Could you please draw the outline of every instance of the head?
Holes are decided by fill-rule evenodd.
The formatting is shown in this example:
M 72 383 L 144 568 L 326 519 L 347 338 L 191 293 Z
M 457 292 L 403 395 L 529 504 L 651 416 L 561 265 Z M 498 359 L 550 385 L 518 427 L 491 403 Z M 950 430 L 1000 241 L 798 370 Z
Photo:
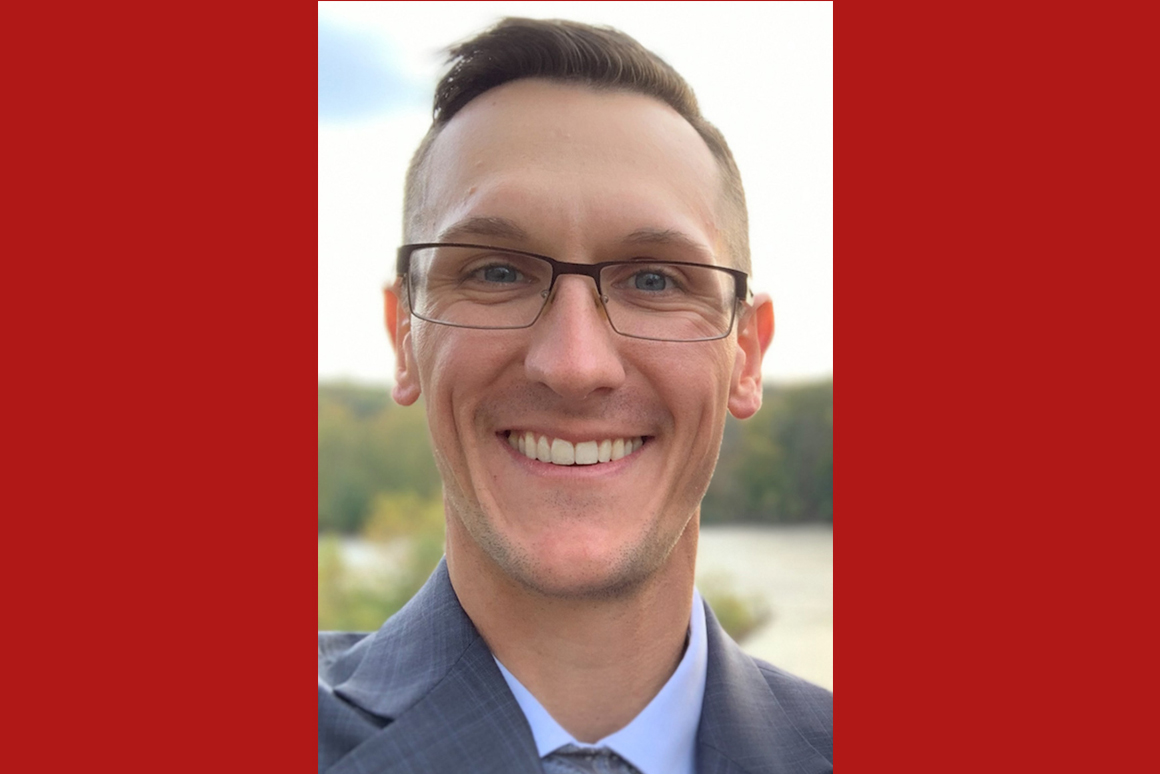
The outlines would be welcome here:
M 717 461 L 726 413 L 748 418 L 761 404 L 761 359 L 773 333 L 772 307 L 764 294 L 742 304 L 729 335 L 709 341 L 677 342 L 629 338 L 613 330 L 592 277 L 573 274 L 559 277 L 533 326 L 511 330 L 483 330 L 430 323 L 409 314 L 400 284 L 387 291 L 387 323 L 397 355 L 395 400 L 407 405 L 424 395 L 435 455 L 444 483 L 449 565 L 467 561 L 538 594 L 583 598 L 622 593 L 679 566 L 691 579 L 700 505 Z M 405 218 L 407 242 L 464 242 L 539 254 L 572 264 L 648 259 L 749 269 L 744 200 L 735 164 L 720 134 L 701 118 L 691 90 L 669 66 L 622 33 L 567 22 L 507 21 L 452 50 L 452 67 L 437 89 L 434 124 L 417 152 L 408 175 Z

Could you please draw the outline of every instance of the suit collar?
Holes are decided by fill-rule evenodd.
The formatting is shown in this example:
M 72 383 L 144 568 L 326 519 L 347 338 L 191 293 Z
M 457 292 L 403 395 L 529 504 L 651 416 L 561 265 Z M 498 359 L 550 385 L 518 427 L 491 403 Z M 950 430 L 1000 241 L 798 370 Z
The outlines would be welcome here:
M 816 750 L 799 730 L 753 659 L 742 652 L 720 625 L 707 604 L 706 615 L 709 651 L 708 671 L 700 725 L 698 731 L 698 772 L 728 774 L 807 774 L 833 772 L 832 763 Z
M 331 670 L 341 673 L 351 669 L 342 661 L 347 661 L 354 667 L 345 680 L 335 684 L 335 693 L 368 712 L 386 718 L 397 718 L 414 705 L 437 684 L 480 637 L 476 629 L 461 607 L 451 585 L 445 563 L 442 559 L 429 579 L 416 595 L 378 630 L 349 651 Z
M 349 672 L 349 678 L 335 686 L 335 693 L 365 711 L 392 721 L 342 758 L 330 771 L 334 774 L 388 771 L 397 772 L 468 771 L 484 774 L 541 773 L 539 758 L 528 724 L 502 677 L 487 646 L 459 604 L 443 560 L 418 594 L 379 630 L 343 656 L 349 663 L 335 663 L 333 673 Z

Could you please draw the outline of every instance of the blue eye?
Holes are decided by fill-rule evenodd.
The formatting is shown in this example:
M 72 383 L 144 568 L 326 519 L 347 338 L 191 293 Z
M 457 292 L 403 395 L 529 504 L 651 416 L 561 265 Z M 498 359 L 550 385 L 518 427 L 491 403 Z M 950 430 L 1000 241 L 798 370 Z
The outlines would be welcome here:
M 665 275 L 655 272 L 642 272 L 635 275 L 635 289 L 640 290 L 655 292 L 667 289 L 668 279 Z
M 518 282 L 520 278 L 519 274 L 516 270 L 509 266 L 503 265 L 493 265 L 485 268 L 481 270 L 481 276 L 484 281 L 491 283 L 511 283 Z

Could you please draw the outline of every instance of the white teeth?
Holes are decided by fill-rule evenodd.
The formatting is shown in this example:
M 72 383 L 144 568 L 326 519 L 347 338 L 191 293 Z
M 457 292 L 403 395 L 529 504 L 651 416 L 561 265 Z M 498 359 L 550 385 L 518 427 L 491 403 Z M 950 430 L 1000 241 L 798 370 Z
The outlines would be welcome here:
M 575 463 L 575 449 L 572 443 L 559 439 L 553 439 L 551 446 L 551 463 L 558 465 L 571 465 Z
M 508 432 L 508 443 L 530 459 L 566 466 L 571 465 L 590 465 L 618 460 L 631 454 L 643 446 L 643 438 L 639 436 L 587 441 L 574 444 L 562 439 L 545 436 L 537 437 L 532 431 L 526 431 L 522 434 L 514 432 Z
M 595 464 L 598 460 L 598 443 L 594 440 L 575 444 L 575 464 L 580 465 L 586 465 Z

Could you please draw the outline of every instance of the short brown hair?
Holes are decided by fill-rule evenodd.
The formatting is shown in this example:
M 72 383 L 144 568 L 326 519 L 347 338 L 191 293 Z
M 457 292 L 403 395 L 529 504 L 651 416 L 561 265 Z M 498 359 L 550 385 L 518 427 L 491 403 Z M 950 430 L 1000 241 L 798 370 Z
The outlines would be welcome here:
M 668 105 L 689 122 L 706 143 L 721 169 L 724 195 L 728 204 L 726 240 L 734 265 L 749 273 L 751 265 L 748 238 L 747 208 L 740 173 L 725 140 L 718 129 L 702 117 L 693 89 L 670 65 L 629 36 L 610 27 L 598 27 L 565 20 L 542 20 L 508 17 L 478 35 L 448 49 L 450 68 L 436 87 L 433 109 L 433 123 L 414 154 L 407 173 L 404 203 L 404 239 L 414 241 L 425 194 L 423 167 L 436 137 L 457 112 L 476 97 L 497 86 L 520 79 L 537 78 L 580 84 L 593 88 L 635 92 L 658 99 Z

